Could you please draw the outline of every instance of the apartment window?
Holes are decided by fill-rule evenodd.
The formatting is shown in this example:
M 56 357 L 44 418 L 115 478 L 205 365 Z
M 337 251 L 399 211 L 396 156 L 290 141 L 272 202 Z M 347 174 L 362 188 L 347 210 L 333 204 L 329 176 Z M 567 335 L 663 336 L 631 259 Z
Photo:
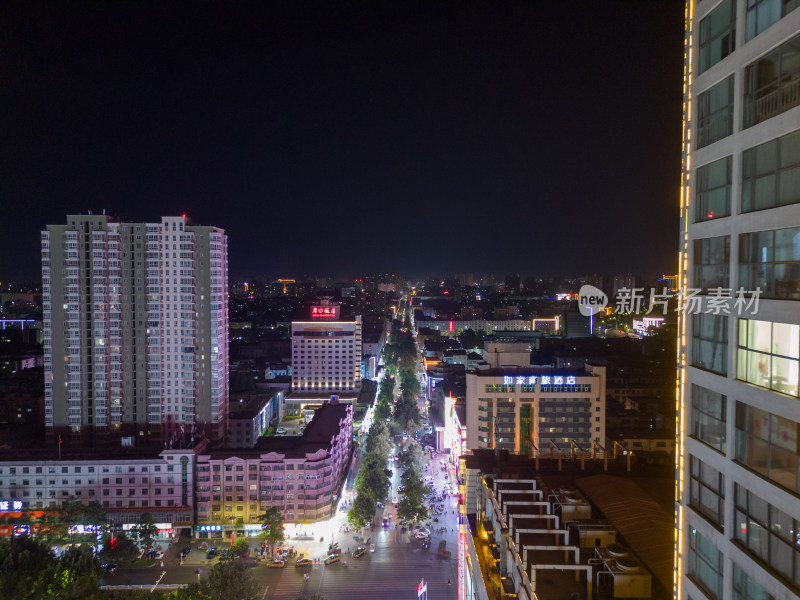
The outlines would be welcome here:
M 747 290 L 761 289 L 761 296 L 768 298 L 800 299 L 800 226 L 775 230 L 741 234 L 739 242 L 739 285 Z
M 703 72 L 733 52 L 735 48 L 735 34 L 736 6 L 734 0 L 726 0 L 700 21 L 700 44 L 699 48 L 700 56 L 699 73 Z
M 688 567 L 688 574 L 703 591 L 712 599 L 722 598 L 723 556 L 712 541 L 707 539 L 695 530 L 691 528 L 689 538 Z
M 706 290 L 713 288 L 729 288 L 730 254 L 730 236 L 725 236 L 701 239 L 694 241 L 693 272 L 693 283 L 695 288 Z
M 767 567 L 787 580 L 795 591 L 800 590 L 800 547 L 797 543 L 798 519 L 781 511 L 739 484 L 735 484 L 735 535 L 737 540 L 753 555 L 765 563 Z
M 695 223 L 723 217 L 730 216 L 730 202 L 732 183 L 732 157 L 728 156 L 698 168 L 696 172 Z
M 800 356 L 800 325 L 774 322 L 741 319 L 739 323 L 737 370 L 737 378 L 754 385 L 797 397 L 798 393 L 798 368 Z
M 747 128 L 786 111 L 800 104 L 800 36 L 796 36 L 757 61 L 747 66 L 744 73 L 745 78 L 744 111 L 744 127 Z
M 754 37 L 758 35 L 791 11 L 800 6 L 800 0 L 747 0 L 746 11 L 746 41 L 750 41 Z
M 725 488 L 724 475 L 720 473 L 694 456 L 690 454 L 690 504 L 700 513 L 721 529 L 724 523 L 724 492 Z
M 734 562 L 733 565 L 733 600 L 774 600 L 774 597 L 766 592 L 757 582 L 749 577 L 745 571 Z
M 800 493 L 800 446 L 798 445 L 800 424 L 796 422 L 743 403 L 737 402 L 736 406 L 735 433 L 735 459 L 741 463 L 777 484 L 796 493 Z
M 726 396 L 693 383 L 692 388 L 692 406 L 691 410 L 692 426 L 692 436 L 724 454 L 726 449 L 726 407 L 727 401 Z
M 727 374 L 728 319 L 726 316 L 701 313 L 692 315 L 692 364 L 697 367 L 718 373 L 723 375 Z
M 798 131 L 745 150 L 742 155 L 742 212 L 751 212 L 800 202 L 800 131 Z
M 698 147 L 701 148 L 732 134 L 733 130 L 733 74 L 698 96 Z

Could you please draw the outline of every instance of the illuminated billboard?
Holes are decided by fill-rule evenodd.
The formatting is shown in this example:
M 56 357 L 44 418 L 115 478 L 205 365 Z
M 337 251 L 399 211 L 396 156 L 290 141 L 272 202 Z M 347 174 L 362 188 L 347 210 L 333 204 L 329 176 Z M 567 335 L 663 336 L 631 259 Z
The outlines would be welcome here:
M 336 320 L 338 317 L 339 306 L 311 306 L 311 318 L 314 320 Z

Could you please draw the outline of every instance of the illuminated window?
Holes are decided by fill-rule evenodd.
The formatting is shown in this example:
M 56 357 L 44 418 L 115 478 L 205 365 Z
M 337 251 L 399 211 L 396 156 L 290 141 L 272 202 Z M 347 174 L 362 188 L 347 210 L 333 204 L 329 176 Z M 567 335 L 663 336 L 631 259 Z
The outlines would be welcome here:
M 728 326 L 728 316 L 708 314 L 692 314 L 692 365 L 701 368 L 721 374 L 727 374 Z
M 705 290 L 722 287 L 726 289 L 730 287 L 729 267 L 730 263 L 730 236 L 724 236 L 710 238 L 694 240 L 693 275 L 693 287 Z
M 800 227 L 782 229 L 744 234 L 740 235 L 739 246 L 739 284 L 747 290 L 761 289 L 761 296 L 769 298 L 800 299 Z
M 732 134 L 733 130 L 733 74 L 727 78 L 709 89 L 698 96 L 698 148 L 701 148 Z
M 735 459 L 748 467 L 781 486 L 794 492 L 800 492 L 800 446 L 798 446 L 798 423 L 745 404 L 736 402 L 736 432 Z
M 755 385 L 793 396 L 798 396 L 798 368 L 800 356 L 800 325 L 774 322 L 741 319 L 739 323 L 737 370 L 737 378 Z
M 742 212 L 756 211 L 800 202 L 800 131 L 798 131 L 751 148 L 742 153 Z
M 736 18 L 735 11 L 736 6 L 734 0 L 725 0 L 700 21 L 700 43 L 699 48 L 700 56 L 699 73 L 703 72 L 733 52 L 735 48 L 735 22 Z
M 695 223 L 723 217 L 730 216 L 730 202 L 732 182 L 732 157 L 728 156 L 697 168 L 696 174 Z

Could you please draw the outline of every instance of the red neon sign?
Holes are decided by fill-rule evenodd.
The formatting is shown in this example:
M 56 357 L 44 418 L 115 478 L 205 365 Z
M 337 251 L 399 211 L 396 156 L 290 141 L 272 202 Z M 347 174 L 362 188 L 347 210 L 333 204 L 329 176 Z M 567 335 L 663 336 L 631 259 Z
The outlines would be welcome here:
M 448 324 L 448 332 L 453 332 L 454 330 L 454 323 L 453 321 L 449 321 Z
M 311 315 L 312 319 L 323 319 L 334 320 L 338 318 L 338 306 L 311 306 Z

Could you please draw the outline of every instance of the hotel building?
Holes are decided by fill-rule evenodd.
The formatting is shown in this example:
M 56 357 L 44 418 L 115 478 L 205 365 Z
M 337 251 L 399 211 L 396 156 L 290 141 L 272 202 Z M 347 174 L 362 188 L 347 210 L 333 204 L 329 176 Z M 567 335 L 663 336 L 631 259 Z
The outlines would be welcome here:
M 699 290 L 703 304 L 692 306 L 685 302 L 679 325 L 677 414 L 677 496 L 675 520 L 675 598 L 751 599 L 796 598 L 800 592 L 800 388 L 800 12 L 797 0 L 689 0 L 686 5 L 683 154 L 681 209 L 680 288 L 685 301 L 690 290 Z
M 467 372 L 466 413 L 467 449 L 496 448 L 526 454 L 536 450 L 543 453 L 552 447 L 568 450 L 574 441 L 580 449 L 587 450 L 596 442 L 605 447 L 605 367 L 586 365 L 584 373 L 574 370 L 546 369 L 531 367 L 505 367 Z
M 292 323 L 292 389 L 294 393 L 307 394 L 357 394 L 361 380 L 362 338 L 360 316 L 353 321 L 313 321 Z
M 163 447 L 193 433 L 219 443 L 224 439 L 227 422 L 228 385 L 227 238 L 222 228 L 193 225 L 187 217 L 164 217 L 158 223 L 125 223 L 106 215 L 69 215 L 65 225 L 50 225 L 41 233 L 45 379 L 45 423 L 49 442 L 86 446 L 121 445 L 157 445 Z

